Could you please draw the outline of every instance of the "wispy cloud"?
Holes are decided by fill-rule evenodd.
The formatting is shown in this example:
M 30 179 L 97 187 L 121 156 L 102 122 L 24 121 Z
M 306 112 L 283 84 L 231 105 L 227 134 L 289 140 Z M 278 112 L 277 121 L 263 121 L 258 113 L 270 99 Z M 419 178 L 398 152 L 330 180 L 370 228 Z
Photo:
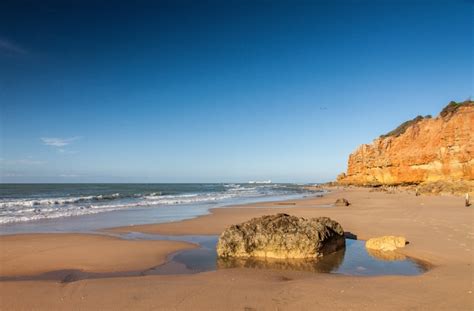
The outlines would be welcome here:
M 15 160 L 0 159 L 0 164 L 7 165 L 41 165 L 46 163 L 45 161 L 30 159 L 32 158 L 27 158 L 25 159 L 13 159 Z
M 77 140 L 81 138 L 82 137 L 77 136 L 76 137 L 64 138 L 44 137 L 42 137 L 40 138 L 44 145 L 58 147 L 63 147 L 68 145 Z M 60 152 L 64 151 L 64 149 L 59 149 Z
M 82 138 L 83 137 L 78 136 L 74 136 L 74 137 L 65 138 L 51 137 L 41 137 L 40 139 L 44 145 L 53 147 L 58 152 L 62 154 L 74 154 L 78 153 L 77 151 L 73 151 L 65 149 L 64 147 L 69 145 L 78 140 Z
M 58 175 L 58 177 L 67 178 L 81 177 L 80 176 L 82 175 L 72 174 L 62 174 Z
M 28 53 L 27 51 L 18 45 L 10 41 L 3 38 L 0 38 L 0 53 L 16 55 L 24 55 Z
M 23 174 L 11 173 L 2 173 L 0 176 L 1 177 L 21 177 L 25 176 Z
M 75 154 L 79 153 L 76 151 L 72 151 L 61 148 L 56 149 L 59 150 L 57 151 L 63 154 Z

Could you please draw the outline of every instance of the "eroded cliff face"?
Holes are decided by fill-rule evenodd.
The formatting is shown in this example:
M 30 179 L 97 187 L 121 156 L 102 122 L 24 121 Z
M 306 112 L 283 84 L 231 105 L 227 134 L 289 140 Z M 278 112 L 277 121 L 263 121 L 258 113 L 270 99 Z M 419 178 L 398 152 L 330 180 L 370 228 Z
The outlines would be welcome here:
M 416 184 L 425 182 L 448 181 L 474 181 L 474 101 L 470 101 L 460 104 L 449 104 L 437 118 L 419 117 L 403 125 L 396 130 L 375 140 L 370 144 L 364 144 L 349 156 L 347 173 L 338 176 L 338 182 L 342 184 L 367 185 L 383 185 Z

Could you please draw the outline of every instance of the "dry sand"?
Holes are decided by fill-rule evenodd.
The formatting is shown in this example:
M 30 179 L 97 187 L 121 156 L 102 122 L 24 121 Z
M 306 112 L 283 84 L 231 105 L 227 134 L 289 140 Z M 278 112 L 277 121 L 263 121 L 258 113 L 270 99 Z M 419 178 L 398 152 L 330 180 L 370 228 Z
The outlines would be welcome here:
M 473 282 L 474 246 L 474 208 L 466 208 L 462 197 L 446 196 L 429 197 L 403 193 L 388 194 L 361 189 L 338 190 L 324 197 L 293 201 L 296 205 L 282 205 L 267 203 L 230 208 L 214 209 L 210 215 L 173 223 L 116 228 L 112 232 L 143 232 L 167 234 L 218 234 L 228 225 L 265 214 L 283 212 L 305 217 L 328 216 L 340 222 L 345 229 L 363 239 L 381 235 L 404 235 L 411 244 L 402 249 L 403 253 L 432 263 L 435 267 L 422 276 L 394 276 L 362 277 L 285 271 L 244 269 L 227 269 L 193 275 L 108 278 L 85 280 L 64 284 L 53 281 L 0 281 L 0 310 L 57 310 L 117 310 L 121 309 L 170 310 L 319 310 L 474 310 Z M 163 260 L 166 253 L 189 245 L 184 243 L 158 241 L 143 248 L 135 245 L 145 241 L 122 241 L 111 238 L 85 236 L 97 241 L 77 243 L 71 254 L 65 247 L 74 239 L 84 237 L 80 235 L 63 235 L 56 243 L 51 235 L 27 235 L 0 238 L 1 250 L 0 263 L 2 275 L 20 274 L 72 267 L 97 271 L 143 267 Z M 333 203 L 337 197 L 346 197 L 352 204 L 348 207 L 336 207 L 326 208 L 317 206 Z M 88 256 L 79 254 L 88 254 L 97 259 L 83 262 Z M 37 258 L 41 258 L 45 265 L 36 265 Z M 36 238 L 47 239 L 42 242 L 33 242 Z M 120 243 L 121 253 L 114 252 Z

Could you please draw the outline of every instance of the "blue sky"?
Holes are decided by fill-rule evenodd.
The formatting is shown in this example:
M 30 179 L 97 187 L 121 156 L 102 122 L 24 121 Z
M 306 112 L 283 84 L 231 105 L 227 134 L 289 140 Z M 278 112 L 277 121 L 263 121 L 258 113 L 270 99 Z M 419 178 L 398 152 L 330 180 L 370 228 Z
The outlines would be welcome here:
M 346 168 L 347 157 L 359 144 L 366 143 L 418 114 L 436 114 L 451 100 L 461 101 L 473 95 L 473 3 L 468 1 L 276 1 L 117 1 L 97 4 L 92 1 L 7 1 L 0 2 L 0 178 L 2 182 L 224 182 L 269 179 L 279 182 L 319 182 L 331 180 Z

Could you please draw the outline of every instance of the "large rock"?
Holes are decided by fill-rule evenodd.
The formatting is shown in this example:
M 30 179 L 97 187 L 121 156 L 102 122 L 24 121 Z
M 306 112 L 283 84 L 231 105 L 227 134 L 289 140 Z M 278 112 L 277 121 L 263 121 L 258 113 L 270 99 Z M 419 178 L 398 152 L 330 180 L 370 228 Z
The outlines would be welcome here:
M 340 224 L 326 217 L 322 217 L 310 219 L 301 218 L 284 214 L 278 214 L 259 217 L 237 225 L 233 225 L 225 230 L 220 237 L 217 246 L 217 253 L 219 257 L 224 258 L 238 257 L 241 258 L 256 257 L 275 258 L 317 258 L 344 248 L 345 244 L 344 231 Z
M 338 182 L 342 184 L 365 185 L 388 185 L 428 183 L 440 181 L 474 181 L 474 101 L 467 101 L 462 103 L 451 103 L 435 118 L 420 116 L 404 123 L 393 131 L 376 139 L 370 144 L 363 144 L 349 156 L 347 173 L 338 176 Z
M 381 236 L 383 237 L 372 238 L 368 240 L 367 240 L 365 245 L 367 249 L 377 250 L 382 251 L 392 251 L 398 248 L 403 248 L 406 244 L 406 240 L 404 237 L 390 236 Z

